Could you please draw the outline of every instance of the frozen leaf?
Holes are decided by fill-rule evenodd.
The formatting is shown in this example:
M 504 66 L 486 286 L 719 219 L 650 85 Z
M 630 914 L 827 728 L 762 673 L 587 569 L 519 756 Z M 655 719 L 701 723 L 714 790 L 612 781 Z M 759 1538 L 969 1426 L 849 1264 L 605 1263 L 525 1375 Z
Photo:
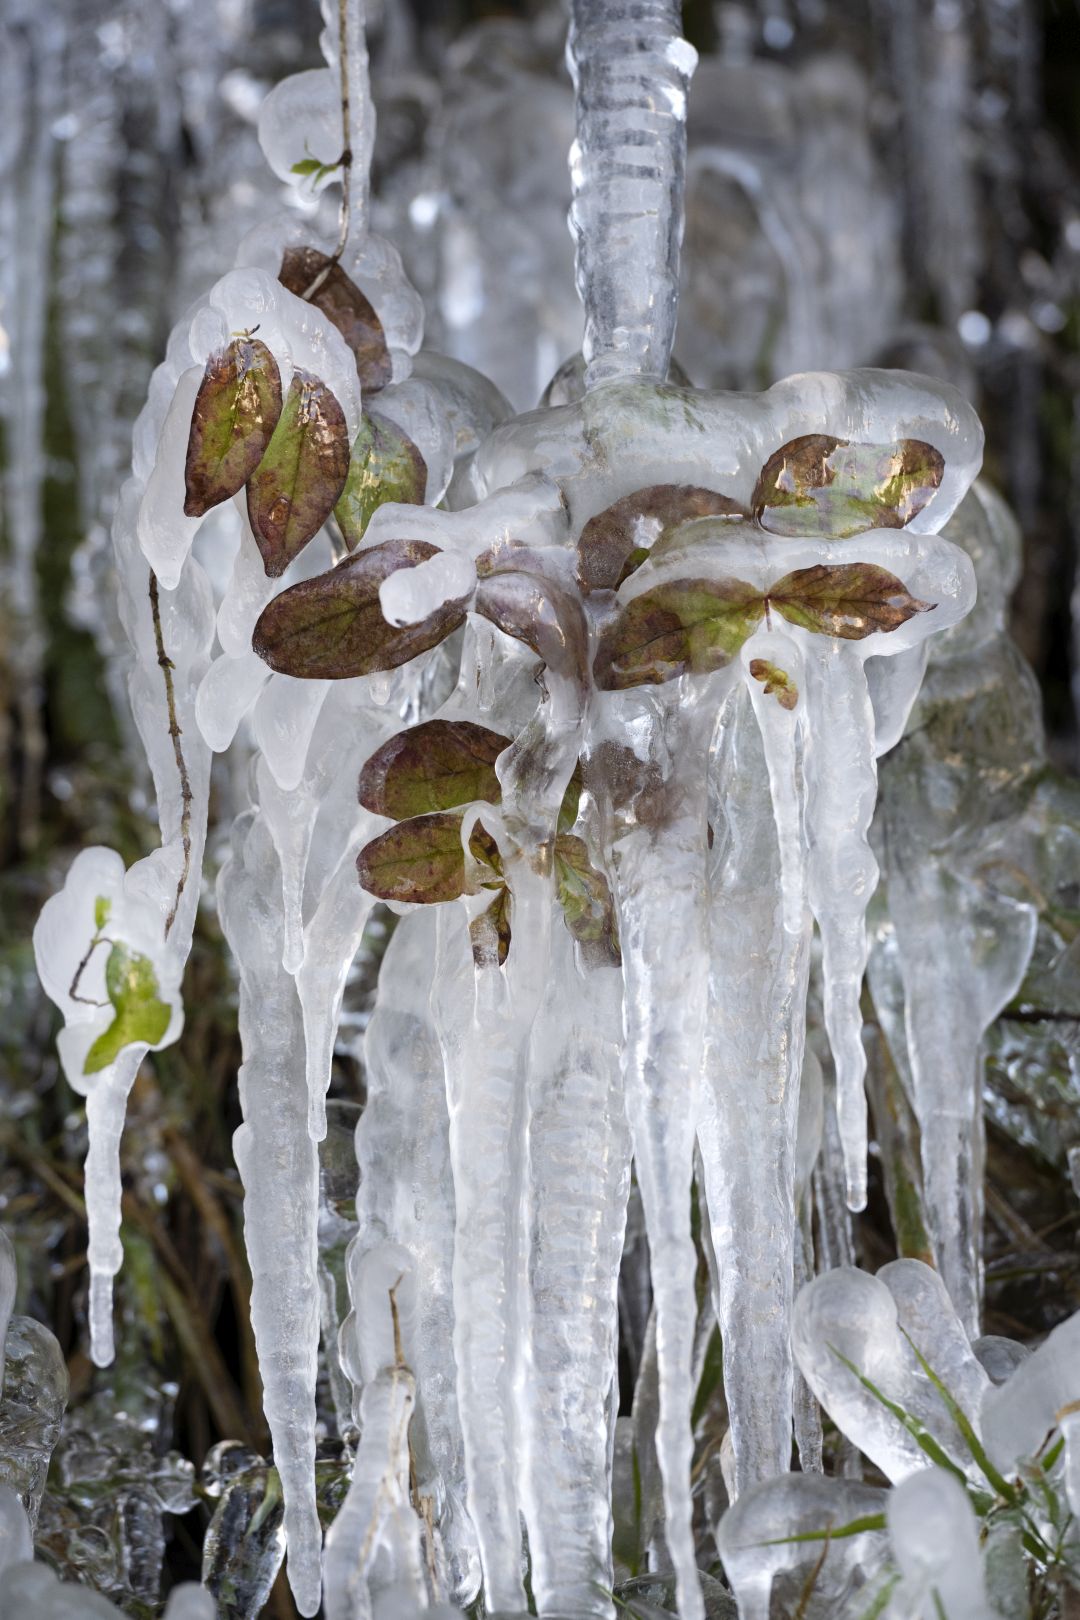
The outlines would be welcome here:
M 469 929 L 474 963 L 479 968 L 504 965 L 508 957 L 511 941 L 511 912 L 512 902 L 510 892 L 506 885 L 501 885 L 490 905 L 470 922 Z
M 449 812 L 423 815 L 398 823 L 365 846 L 356 860 L 361 887 L 379 899 L 413 903 L 436 903 L 455 899 L 467 892 L 465 853 L 462 844 L 462 813 Z M 477 822 L 470 840 L 470 851 L 477 861 L 497 872 L 498 851 L 490 834 Z
M 397 425 L 381 415 L 364 410 L 360 428 L 353 444 L 347 479 L 334 511 L 347 544 L 351 550 L 360 543 L 374 510 L 388 501 L 422 505 L 426 488 L 427 469 L 423 457 L 414 443 Z
M 435 555 L 439 549 L 424 541 L 391 540 L 356 552 L 327 573 L 294 585 L 270 602 L 258 620 L 253 637 L 254 651 L 276 671 L 308 679 L 343 679 L 395 668 L 439 643 L 465 619 L 465 605 L 450 602 L 421 622 L 403 627 L 390 626 L 382 615 L 378 585 L 396 569 L 413 567 Z
M 738 579 L 690 579 L 664 583 L 633 599 L 604 630 L 594 664 L 594 677 L 603 690 L 620 690 L 646 683 L 661 683 L 685 673 L 707 673 L 727 665 L 764 614 L 765 602 L 760 590 Z
M 762 470 L 752 498 L 753 513 L 763 527 L 776 534 L 848 537 L 872 528 L 902 528 L 922 510 L 941 483 L 945 461 L 938 450 L 922 441 L 907 438 L 888 445 L 852 443 L 824 435 L 807 435 L 788 442 L 772 455 Z
M 300 369 L 294 372 L 289 392 L 266 451 L 248 484 L 248 515 L 268 576 L 279 576 L 322 527 L 342 492 L 349 469 L 349 450 L 345 417 L 337 399 L 321 380 Z
M 775 695 L 780 706 L 787 710 L 793 710 L 798 704 L 798 689 L 787 672 L 765 659 L 756 658 L 749 661 L 749 672 L 753 678 L 762 683 L 766 695 Z
M 569 831 L 577 820 L 581 794 L 583 790 L 583 772 L 580 760 L 576 766 L 564 794 L 558 817 L 558 832 L 564 833 Z
M 899 578 L 875 564 L 861 563 L 842 565 L 817 565 L 794 571 L 776 583 L 768 592 L 768 604 L 790 622 L 813 632 L 857 641 L 875 632 L 890 633 L 918 613 L 932 611 L 935 605 L 913 598 Z
M 512 740 L 475 723 L 437 719 L 416 725 L 388 740 L 362 767 L 359 785 L 359 802 L 372 813 L 400 819 L 446 810 L 477 800 L 499 802 L 502 790 L 493 765 Z
M 572 834 L 559 834 L 555 840 L 554 871 L 557 893 L 567 927 L 574 938 L 587 948 L 586 954 L 595 961 L 616 964 L 621 960 L 612 897 L 606 878 L 591 863 L 587 847 L 582 839 Z
M 371 303 L 336 261 L 316 248 L 306 246 L 286 249 L 278 278 L 288 290 L 303 298 L 318 281 L 310 300 L 340 332 L 354 355 L 362 390 L 373 393 L 392 381 L 392 363 L 381 323 Z
M 106 924 L 111 913 L 111 902 L 107 897 L 99 896 L 95 898 L 94 909 L 95 930 L 99 932 Z
M 290 173 L 294 174 L 303 178 L 311 178 L 313 187 L 317 185 L 323 178 L 337 171 L 341 166 L 339 162 L 331 163 L 325 163 L 314 157 L 309 157 L 290 165 Z
M 237 493 L 254 473 L 266 451 L 283 408 L 279 368 L 269 348 L 259 340 L 241 336 L 208 358 L 194 406 L 186 456 L 184 513 L 195 518 Z
M 578 578 L 584 592 L 615 589 L 643 562 L 657 542 L 681 524 L 707 515 L 745 519 L 749 516 L 743 507 L 728 497 L 700 487 L 664 484 L 647 487 L 626 496 L 592 518 L 585 526 L 578 541 Z
M 171 1019 L 171 1008 L 159 998 L 159 984 L 153 964 L 148 957 L 117 943 L 112 946 L 106 966 L 106 992 L 115 1012 L 113 1021 L 91 1046 L 84 1062 L 84 1073 L 90 1075 L 111 1066 L 123 1048 L 137 1042 L 153 1046 L 163 1039 Z
M 581 682 L 585 681 L 587 636 L 584 614 L 579 601 L 552 581 L 528 570 L 497 567 L 489 572 L 482 557 L 476 565 L 480 581 L 475 598 L 475 610 L 505 633 L 531 647 L 553 673 Z

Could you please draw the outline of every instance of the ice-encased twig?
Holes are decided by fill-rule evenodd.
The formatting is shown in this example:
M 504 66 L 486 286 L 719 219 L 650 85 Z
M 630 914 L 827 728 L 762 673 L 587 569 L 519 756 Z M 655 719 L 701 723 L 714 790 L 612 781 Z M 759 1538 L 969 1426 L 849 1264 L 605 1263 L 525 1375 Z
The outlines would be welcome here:
M 567 55 L 576 90 L 577 135 L 569 159 L 574 193 L 569 222 L 577 244 L 576 275 L 585 314 L 584 352 L 588 386 L 616 376 L 638 375 L 665 380 L 675 331 L 683 225 L 687 95 L 698 55 L 682 36 L 678 7 L 673 0 L 573 0 Z
M 234 829 L 232 854 L 219 879 L 218 892 L 222 926 L 240 969 L 240 1030 L 245 1058 L 238 1079 L 244 1122 L 234 1135 L 234 1152 L 244 1186 L 245 1239 L 252 1270 L 251 1311 L 264 1389 L 264 1403 L 284 1498 L 289 1581 L 301 1615 L 315 1615 L 321 1595 L 321 1532 L 315 1500 L 315 1394 L 319 1329 L 319 1296 L 317 1262 L 318 1158 L 307 1128 L 308 1104 L 301 1011 L 293 982 L 281 966 L 282 915 L 278 864 L 268 828 L 258 814 L 240 817 Z

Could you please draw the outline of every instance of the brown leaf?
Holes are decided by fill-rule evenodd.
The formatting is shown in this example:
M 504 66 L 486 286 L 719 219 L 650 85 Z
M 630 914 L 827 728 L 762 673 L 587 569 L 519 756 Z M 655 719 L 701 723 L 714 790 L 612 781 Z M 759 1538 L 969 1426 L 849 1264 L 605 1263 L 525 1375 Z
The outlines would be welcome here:
M 275 358 L 265 343 L 250 337 L 238 337 L 208 359 L 195 402 L 186 454 L 184 513 L 195 518 L 239 492 L 260 463 L 282 410 L 281 378 Z
M 765 612 L 761 591 L 739 579 L 688 579 L 661 584 L 631 600 L 603 632 L 594 664 L 595 681 L 603 690 L 621 690 L 643 684 L 662 683 L 685 673 L 709 673 L 728 664 Z
M 435 719 L 412 727 L 388 740 L 364 765 L 359 780 L 359 802 L 371 812 L 400 820 L 422 814 L 447 810 L 479 799 L 498 803 L 502 790 L 494 768 L 497 757 L 512 744 L 510 739 L 472 722 Z
M 732 517 L 746 520 L 749 515 L 743 507 L 728 497 L 700 487 L 662 484 L 648 487 L 629 494 L 589 520 L 578 541 L 578 578 L 584 592 L 616 588 L 643 562 L 656 542 L 684 523 L 704 516 Z
M 553 582 L 529 572 L 501 570 L 480 578 L 475 599 L 475 610 L 505 633 L 531 647 L 553 673 L 581 682 L 586 679 L 587 635 L 584 613 L 579 600 Z
M 789 711 L 794 710 L 798 702 L 798 689 L 787 672 L 767 660 L 756 658 L 749 661 L 749 672 L 754 679 L 762 683 L 765 695 L 775 695 L 780 706 Z
M 922 510 L 942 481 L 945 460 L 937 449 L 921 440 L 905 439 L 886 445 L 848 442 L 826 435 L 807 435 L 788 442 L 771 456 L 762 470 L 751 502 L 757 521 L 770 532 L 790 536 L 806 535 L 845 538 L 875 528 L 902 528 Z
M 393 540 L 355 552 L 327 573 L 294 585 L 270 602 L 258 620 L 253 637 L 254 651 L 275 670 L 306 679 L 343 679 L 395 668 L 439 643 L 465 620 L 465 604 L 447 603 L 420 623 L 401 627 L 391 626 L 382 615 L 379 599 L 380 582 L 401 567 L 413 567 L 438 553 L 438 548 L 422 541 Z
M 482 968 L 505 965 L 509 952 L 511 943 L 511 919 L 512 901 L 510 892 L 506 885 L 501 885 L 489 906 L 470 921 L 469 929 L 474 962 L 477 968 Z
M 310 300 L 340 332 L 354 355 L 362 390 L 369 394 L 386 386 L 392 379 L 392 363 L 381 323 L 371 303 L 341 267 L 326 254 L 311 246 L 288 248 L 284 255 L 278 279 L 291 292 L 302 298 L 318 277 L 323 276 Z
M 768 604 L 790 622 L 809 631 L 858 641 L 875 632 L 891 633 L 916 614 L 932 611 L 935 605 L 912 598 L 901 580 L 878 565 L 860 563 L 844 565 L 816 565 L 789 573 L 768 591 Z
M 248 517 L 268 575 L 278 577 L 317 533 L 333 509 L 345 483 L 350 464 L 346 421 L 338 400 L 319 378 L 298 369 L 294 374 L 278 423 L 260 464 L 248 483 Z
M 357 437 L 353 444 L 346 483 L 335 508 L 335 514 L 348 548 L 353 549 L 360 543 L 372 515 L 378 507 L 387 502 L 422 504 L 426 489 L 427 470 L 423 456 L 410 438 L 388 418 L 364 409 Z

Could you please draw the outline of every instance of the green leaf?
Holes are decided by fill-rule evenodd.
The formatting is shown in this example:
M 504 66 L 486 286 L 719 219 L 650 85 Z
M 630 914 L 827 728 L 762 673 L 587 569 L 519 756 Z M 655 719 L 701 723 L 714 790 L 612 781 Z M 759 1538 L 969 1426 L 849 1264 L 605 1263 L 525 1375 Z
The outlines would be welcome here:
M 941 1398 L 970 1451 L 971 1456 L 988 1482 L 1001 1498 L 1011 1505 L 1016 1505 L 1018 1498 L 1016 1490 L 995 1467 L 986 1452 L 970 1420 L 956 1399 L 905 1329 L 901 1327 L 902 1332 L 923 1371 Z
M 901 580 L 883 568 L 867 563 L 840 565 L 814 565 L 788 574 L 768 590 L 768 604 L 790 622 L 807 630 L 844 639 L 858 640 L 876 632 L 891 633 L 917 614 L 932 611 L 936 604 L 923 602 L 911 596 Z
M 789 711 L 794 709 L 798 702 L 798 689 L 787 672 L 765 659 L 751 659 L 748 666 L 750 675 L 763 684 L 765 695 L 775 695 L 780 706 Z
M 328 572 L 290 587 L 268 604 L 255 626 L 253 648 L 274 670 L 304 679 L 344 679 L 398 667 L 439 643 L 466 619 L 465 604 L 447 603 L 420 623 L 401 627 L 392 626 L 382 617 L 378 585 L 398 568 L 414 566 L 437 554 L 438 548 L 426 542 L 393 540 L 357 551 Z
M 469 927 L 474 963 L 479 968 L 505 965 L 508 956 L 511 942 L 511 916 L 512 900 L 508 887 L 504 884 L 498 888 L 495 897 L 487 908 L 471 920 Z
M 746 520 L 750 514 L 731 498 L 697 486 L 663 484 L 647 487 L 625 496 L 587 522 L 578 540 L 578 581 L 585 592 L 617 588 L 649 555 L 654 545 L 681 524 L 705 516 L 731 517 Z
M 921 1422 L 888 1397 L 840 1351 L 830 1344 L 828 1349 L 857 1379 L 860 1383 L 901 1425 L 916 1441 L 920 1448 L 935 1464 L 950 1473 L 966 1486 L 967 1482 L 965 1474 L 951 1459 L 940 1444 Z
M 195 401 L 186 455 L 184 513 L 195 518 L 239 492 L 261 462 L 282 411 L 281 375 L 273 355 L 265 343 L 243 335 L 209 357 Z
M 421 453 L 409 437 L 389 419 L 364 409 L 358 434 L 353 444 L 347 480 L 334 511 L 349 549 L 358 545 L 375 510 L 387 501 L 422 505 L 426 488 L 427 468 Z
M 111 902 L 107 897 L 99 896 L 95 898 L 94 910 L 95 931 L 100 932 L 105 926 L 111 913 Z
M 278 279 L 288 290 L 303 298 L 318 279 L 318 285 L 309 300 L 339 330 L 355 357 L 358 374 L 363 392 L 370 393 L 382 388 L 392 380 L 392 362 L 382 325 L 371 303 L 336 261 L 311 245 L 286 249 Z
M 463 814 L 451 812 L 423 815 L 398 823 L 369 843 L 358 855 L 357 865 L 361 887 L 381 900 L 417 903 L 438 903 L 455 899 L 468 892 L 465 854 L 462 844 Z M 470 854 L 484 866 L 490 868 L 493 882 L 500 874 L 497 847 L 488 831 L 477 822 L 470 840 Z
M 685 673 L 705 674 L 726 666 L 758 624 L 766 608 L 761 591 L 739 579 L 687 579 L 661 584 L 631 600 L 603 632 L 594 664 L 594 677 L 602 690 L 620 690 L 648 683 L 662 683 Z
M 475 723 L 437 719 L 414 726 L 390 739 L 364 764 L 359 781 L 359 802 L 369 811 L 398 820 L 448 809 L 478 800 L 498 803 L 502 789 L 494 768 L 497 757 L 512 744 L 510 739 Z
M 290 173 L 303 177 L 312 176 L 316 180 L 340 167 L 340 163 L 328 164 L 314 157 L 307 157 L 290 166 Z
M 94 1042 L 87 1053 L 83 1072 L 89 1076 L 112 1065 L 123 1048 L 137 1042 L 153 1046 L 163 1039 L 171 1020 L 171 1008 L 159 998 L 158 980 L 151 959 L 120 944 L 114 944 L 110 952 L 106 966 L 106 994 L 115 1011 L 113 1022 Z
M 285 403 L 263 458 L 248 483 L 247 506 L 250 523 L 268 576 L 279 577 L 321 528 L 339 498 L 348 473 L 349 453 L 346 422 L 340 403 L 322 381 L 304 370 L 295 370 Z
M 581 838 L 566 833 L 557 835 L 554 850 L 554 872 L 557 896 L 562 907 L 565 923 L 572 936 L 585 947 L 585 956 L 596 965 L 618 965 L 621 961 L 613 899 L 606 878 L 591 863 L 587 847 Z
M 887 445 L 854 443 L 823 435 L 807 435 L 786 443 L 770 457 L 761 472 L 751 501 L 755 518 L 768 531 L 787 536 L 830 536 L 842 539 L 875 528 L 902 528 L 921 511 L 941 484 L 945 460 L 934 447 L 920 440 L 904 439 Z
M 884 1513 L 861 1516 L 841 1526 L 797 1533 L 790 1536 L 771 1539 L 757 1544 L 761 1546 L 771 1546 L 839 1540 L 870 1532 L 886 1530 L 886 1518 Z

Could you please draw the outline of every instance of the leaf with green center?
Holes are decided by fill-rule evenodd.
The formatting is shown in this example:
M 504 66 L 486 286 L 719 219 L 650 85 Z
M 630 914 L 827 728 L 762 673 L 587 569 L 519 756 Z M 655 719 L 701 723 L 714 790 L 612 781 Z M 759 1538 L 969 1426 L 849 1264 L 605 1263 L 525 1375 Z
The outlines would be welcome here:
M 584 592 L 616 589 L 649 555 L 652 547 L 681 524 L 706 516 L 730 517 L 746 520 L 749 515 L 742 506 L 728 497 L 700 487 L 662 484 L 641 489 L 620 499 L 587 522 L 578 541 L 577 577 Z
M 556 837 L 554 852 L 554 874 L 557 894 L 569 932 L 584 948 L 585 957 L 595 965 L 618 965 L 621 960 L 613 901 L 606 877 L 592 865 L 587 847 L 582 839 L 572 834 L 560 834 Z
M 478 800 L 498 803 L 502 789 L 493 765 L 500 754 L 512 744 L 510 739 L 475 723 L 435 719 L 412 727 L 390 739 L 365 763 L 359 778 L 359 802 L 371 812 L 398 820 L 449 809 Z
M 427 468 L 421 453 L 409 437 L 393 422 L 381 415 L 364 409 L 358 434 L 353 444 L 348 475 L 334 512 L 350 550 L 358 545 L 375 510 L 387 501 L 422 505 L 426 489 Z
M 905 438 L 889 445 L 854 443 L 818 433 L 797 438 L 778 449 L 762 468 L 752 499 L 753 516 L 769 532 L 789 536 L 828 536 L 844 538 L 876 528 L 903 528 L 923 509 L 941 483 L 945 461 L 938 449 L 923 441 Z
M 250 337 L 240 336 L 209 357 L 195 401 L 186 455 L 184 513 L 195 518 L 236 494 L 256 470 L 267 449 L 282 410 L 282 392 L 279 368 L 268 346 Z
M 268 577 L 278 577 L 318 532 L 336 504 L 348 475 L 349 453 L 346 422 L 340 403 L 320 379 L 299 369 L 294 372 L 289 392 L 264 456 L 248 482 L 247 500 L 248 516 Z
M 474 963 L 479 968 L 505 965 L 508 956 L 511 942 L 511 918 L 512 900 L 508 887 L 503 883 L 488 907 L 470 921 L 469 929 Z
M 326 176 L 336 172 L 341 167 L 340 162 L 326 163 L 314 157 L 308 157 L 290 166 L 290 173 L 305 178 L 311 177 L 313 187 Z
M 789 711 L 794 709 L 798 702 L 798 689 L 787 672 L 767 660 L 758 658 L 750 660 L 748 668 L 752 677 L 762 683 L 765 695 L 775 695 L 780 706 Z
M 594 677 L 602 690 L 621 690 L 643 684 L 663 683 L 685 673 L 706 674 L 726 666 L 760 621 L 766 607 L 761 591 L 740 579 L 688 579 L 663 583 L 632 599 L 603 631 L 594 664 Z
M 917 614 L 932 611 L 936 605 L 913 598 L 899 578 L 875 564 L 858 563 L 842 565 L 816 565 L 791 572 L 775 584 L 767 593 L 768 604 L 790 622 L 812 632 L 856 641 L 876 632 L 891 633 Z
M 94 909 L 95 931 L 100 932 L 105 926 L 111 913 L 111 902 L 107 897 L 99 896 L 95 898 Z
M 85 1059 L 83 1072 L 87 1075 L 97 1073 L 113 1064 L 122 1049 L 136 1042 L 154 1046 L 164 1038 L 171 1020 L 171 1008 L 159 997 L 159 983 L 152 961 L 147 957 L 118 943 L 112 945 L 106 966 L 106 993 L 115 1013 L 112 1023 L 92 1044 Z
M 437 554 L 438 548 L 426 542 L 395 540 L 359 550 L 326 573 L 288 588 L 266 606 L 254 629 L 253 649 L 272 669 L 304 679 L 346 679 L 398 667 L 439 643 L 465 620 L 466 611 L 463 603 L 447 603 L 418 624 L 399 627 L 390 625 L 381 614 L 379 584 L 399 568 L 412 567 Z
M 462 843 L 463 813 L 447 812 L 419 816 L 396 824 L 364 847 L 356 860 L 361 887 L 379 899 L 415 903 L 438 903 L 455 899 L 468 892 L 465 853 Z M 482 867 L 490 868 L 493 882 L 500 872 L 497 844 L 478 821 L 470 838 L 470 852 Z
M 382 325 L 371 303 L 337 262 L 311 245 L 286 249 L 277 279 L 290 291 L 302 298 L 314 284 L 318 284 L 309 299 L 341 333 L 355 357 L 361 387 L 365 393 L 373 393 L 386 386 L 392 379 L 392 362 Z

